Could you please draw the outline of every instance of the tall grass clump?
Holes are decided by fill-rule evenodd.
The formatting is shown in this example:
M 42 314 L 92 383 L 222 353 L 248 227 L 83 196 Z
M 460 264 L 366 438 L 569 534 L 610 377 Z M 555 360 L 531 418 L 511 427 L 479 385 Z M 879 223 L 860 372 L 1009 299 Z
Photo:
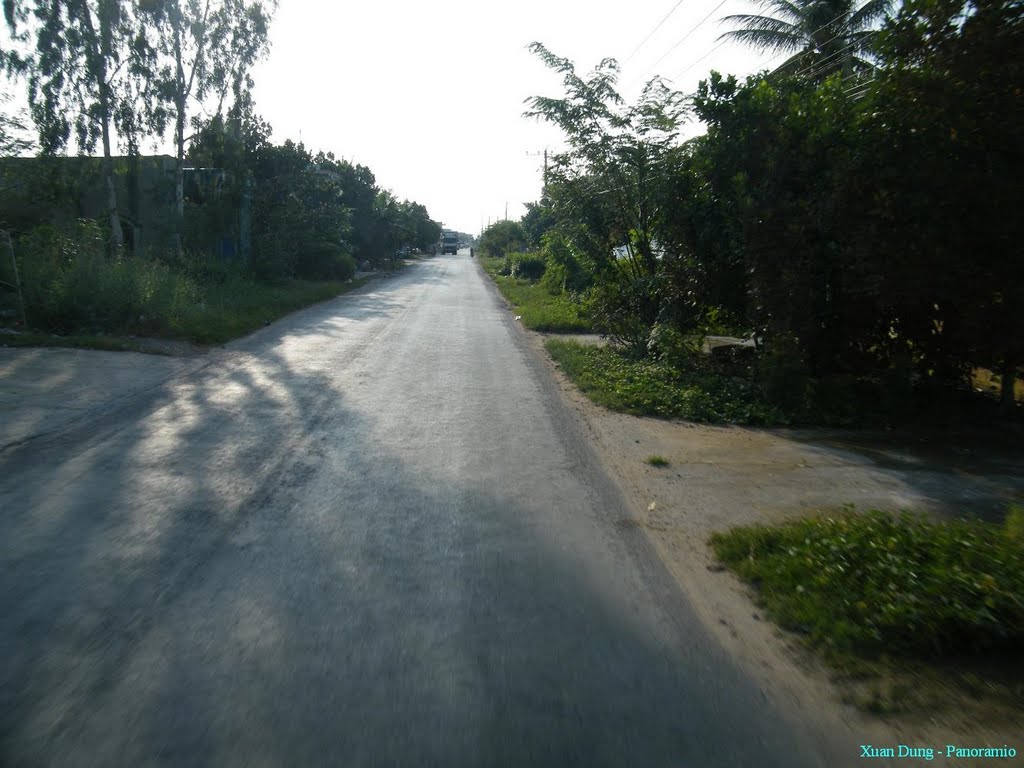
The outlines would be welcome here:
M 159 334 L 172 333 L 201 300 L 200 288 L 194 280 L 157 260 L 130 256 L 120 252 L 110 253 L 102 230 L 95 222 L 81 220 L 63 229 L 48 225 L 37 227 L 19 239 L 15 245 L 29 325 L 36 329 L 59 333 L 84 332 L 149 332 Z

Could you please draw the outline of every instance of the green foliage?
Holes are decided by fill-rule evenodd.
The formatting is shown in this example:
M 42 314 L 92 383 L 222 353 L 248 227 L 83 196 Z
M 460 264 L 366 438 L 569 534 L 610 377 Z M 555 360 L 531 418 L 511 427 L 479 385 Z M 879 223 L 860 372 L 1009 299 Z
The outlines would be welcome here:
M 106 238 L 95 222 L 79 221 L 65 232 L 49 226 L 40 227 L 19 239 L 15 245 L 29 325 L 35 328 L 64 333 L 75 331 L 132 332 L 172 335 L 199 301 L 200 292 L 196 282 L 157 261 L 107 254 Z
M 513 277 L 533 281 L 541 279 L 545 273 L 546 263 L 543 257 L 535 253 L 510 253 L 505 256 L 507 273 Z
M 480 249 L 484 254 L 494 257 L 503 257 L 510 253 L 523 251 L 527 243 L 527 235 L 520 223 L 506 220 L 494 223 L 484 230 L 480 239 Z
M 714 535 L 710 541 L 718 557 L 745 579 L 758 585 L 760 598 L 775 620 L 786 628 L 806 634 L 810 642 L 840 656 L 852 654 L 873 658 L 883 654 L 913 656 L 947 656 L 1016 647 L 1024 640 L 1024 546 L 1003 528 L 979 522 L 932 523 L 906 514 L 899 518 L 880 512 L 813 518 L 780 527 L 748 527 Z
M 670 462 L 662 456 L 658 455 L 652 455 L 647 457 L 644 462 L 652 466 L 661 468 L 670 466 Z
M 526 210 L 520 222 L 526 238 L 526 246 L 532 250 L 540 249 L 545 236 L 554 227 L 556 220 L 554 213 L 549 204 L 543 201 L 539 203 L 526 203 Z
M 570 62 L 535 44 L 532 50 L 563 78 L 564 98 L 531 98 L 529 114 L 560 126 L 570 149 L 552 157 L 542 201 L 529 220 L 551 215 L 550 231 L 569 243 L 588 277 L 586 308 L 591 324 L 638 355 L 663 361 L 667 332 L 754 332 L 765 353 L 758 362 L 756 386 L 794 419 L 844 424 L 869 420 L 858 409 L 890 415 L 920 411 L 935 392 L 949 403 L 974 367 L 1003 373 L 1003 404 L 1011 417 L 1017 411 L 1012 392 L 1024 355 L 1024 260 L 1020 259 L 1019 178 L 1024 174 L 1018 136 L 1024 113 L 1020 92 L 1024 63 L 1024 7 L 1010 0 L 912 0 L 880 32 L 869 32 L 891 5 L 880 1 L 855 8 L 839 1 L 804 9 L 769 3 L 770 16 L 737 18 L 747 30 L 730 35 L 753 43 L 793 48 L 797 55 L 771 75 L 739 81 L 712 73 L 692 98 L 693 112 L 708 126 L 706 135 L 675 145 L 676 96 L 654 85 L 635 107 L 626 106 L 617 92 L 618 65 L 607 59 L 584 78 Z M 553 294 L 568 289 L 571 270 L 547 254 L 545 285 Z M 861 77 L 878 63 L 873 82 Z
M 588 346 L 561 340 L 548 340 L 547 349 L 571 379 L 594 401 L 612 409 L 633 414 L 716 423 L 761 424 L 779 423 L 784 418 L 780 412 L 760 399 L 756 390 L 750 382 L 705 368 L 693 367 L 685 371 L 666 362 L 637 359 L 611 347 Z
M 652 326 L 656 319 L 660 291 L 664 286 L 664 278 L 654 275 L 636 277 L 628 274 L 608 274 L 588 291 L 584 300 L 584 313 L 596 331 L 627 349 L 635 356 L 643 356 L 646 352 Z
M 541 283 L 502 275 L 504 260 L 484 257 L 481 262 L 485 269 L 491 276 L 504 296 L 515 308 L 516 313 L 520 315 L 524 326 L 536 331 L 554 333 L 585 333 L 590 331 L 590 327 L 581 315 L 580 306 L 569 295 L 552 295 Z
M 772 15 L 737 14 L 726 17 L 723 21 L 737 24 L 741 28 L 724 33 L 721 37 L 744 43 L 760 50 L 790 52 L 794 54 L 777 68 L 776 72 L 789 74 L 800 72 L 809 80 L 823 80 L 835 73 L 849 73 L 871 71 L 872 27 L 889 13 L 894 4 L 892 0 L 872 0 L 862 3 L 851 0 L 829 0 L 825 2 L 796 4 L 781 0 L 769 0 L 761 5 Z
M 541 253 L 546 264 L 542 283 L 547 290 L 555 295 L 565 293 L 574 295 L 583 293 L 593 285 L 593 274 L 586 265 L 585 258 L 575 250 L 567 238 L 557 232 L 552 231 L 543 236 Z
M 206 257 L 189 254 L 164 261 L 107 253 L 106 240 L 96 223 L 84 220 L 63 231 L 50 226 L 39 227 L 15 242 L 30 328 L 59 334 L 125 334 L 180 338 L 200 343 L 219 343 L 253 330 L 293 310 L 340 294 L 351 288 L 351 283 L 336 281 L 279 281 L 273 284 L 257 282 L 224 265 L 216 266 Z M 98 342 L 85 340 L 88 347 Z

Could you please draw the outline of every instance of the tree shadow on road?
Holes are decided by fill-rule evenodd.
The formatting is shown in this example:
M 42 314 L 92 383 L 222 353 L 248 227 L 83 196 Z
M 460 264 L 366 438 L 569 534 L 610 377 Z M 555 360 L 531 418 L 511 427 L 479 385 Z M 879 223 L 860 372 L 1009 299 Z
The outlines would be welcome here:
M 711 765 L 821 763 L 824 739 L 785 722 L 707 634 L 650 560 L 642 531 L 614 527 L 616 502 L 595 498 L 571 456 L 560 468 L 523 461 L 505 469 L 512 494 L 488 481 L 487 469 L 514 436 L 499 431 L 472 456 L 457 446 L 439 449 L 435 434 L 398 427 L 386 406 L 401 395 L 382 382 L 342 383 L 335 371 L 360 361 L 333 359 L 315 344 L 289 348 L 289 341 L 333 332 L 309 317 L 238 345 L 220 362 L 135 396 L 107 417 L 13 452 L 0 462 L 0 566 L 5 574 L 0 594 L 0 762 L 82 765 L 138 764 Z M 388 313 L 388 298 L 370 296 L 359 311 Z M 522 402 L 522 420 L 536 418 Z

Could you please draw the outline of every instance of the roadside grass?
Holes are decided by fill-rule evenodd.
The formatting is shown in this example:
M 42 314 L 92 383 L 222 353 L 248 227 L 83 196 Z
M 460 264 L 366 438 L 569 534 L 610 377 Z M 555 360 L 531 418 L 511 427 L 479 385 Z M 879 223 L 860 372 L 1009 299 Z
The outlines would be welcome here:
M 645 463 L 655 467 L 667 467 L 671 464 L 665 457 L 658 455 L 652 455 L 645 458 Z
M 711 536 L 710 543 L 719 560 L 756 589 L 755 600 L 774 622 L 800 636 L 829 665 L 843 689 L 845 702 L 875 714 L 956 712 L 971 711 L 973 717 L 992 722 L 1016 718 L 1024 705 L 1024 661 L 1019 650 L 1024 639 L 1024 506 L 1013 505 L 1002 526 L 978 521 L 933 522 L 905 513 L 898 517 L 875 510 L 859 515 L 851 508 L 780 526 L 745 526 Z
M 548 351 L 574 383 L 595 402 L 611 409 L 632 414 L 718 423 L 755 424 L 760 425 L 786 422 L 780 409 L 763 402 L 749 381 L 697 368 L 686 370 L 658 361 L 632 359 L 622 351 L 609 346 L 603 347 L 584 345 L 567 340 L 549 339 L 546 344 Z
M 502 294 L 516 309 L 525 327 L 536 331 L 554 333 L 591 333 L 591 327 L 581 315 L 579 306 L 565 295 L 553 295 L 539 283 L 524 279 L 500 275 L 499 271 L 503 263 L 503 258 L 480 257 L 481 264 L 497 285 Z
M 32 329 L 25 332 L 0 334 L 0 346 L 56 346 L 121 351 L 154 351 L 130 337 L 135 336 L 183 340 L 202 345 L 219 344 L 246 334 L 298 309 L 336 297 L 364 284 L 366 280 L 320 282 L 295 280 L 271 284 L 233 277 L 222 282 L 194 284 L 188 301 L 138 303 L 128 312 L 109 313 L 91 312 L 84 306 L 73 322 L 63 323 L 59 333 L 48 333 Z
M 1012 507 L 1003 526 L 977 521 L 934 522 L 906 513 L 898 517 L 878 511 L 856 514 L 851 509 L 779 526 L 745 526 L 711 536 L 710 544 L 720 560 L 757 589 L 757 600 L 781 627 L 800 633 L 832 663 L 879 659 L 884 656 L 917 659 L 940 659 L 991 653 L 1021 647 L 1024 634 L 1024 506 Z
M 349 282 L 337 281 L 320 282 L 296 280 L 271 284 L 240 280 L 206 287 L 203 300 L 184 315 L 172 332 L 172 336 L 201 344 L 219 344 L 246 334 L 301 308 L 339 296 L 366 283 L 364 279 Z
M 7 333 L 0 334 L 0 347 L 66 347 L 92 349 L 106 351 L 137 351 L 137 347 L 130 338 L 92 335 L 76 335 L 62 336 L 33 332 Z

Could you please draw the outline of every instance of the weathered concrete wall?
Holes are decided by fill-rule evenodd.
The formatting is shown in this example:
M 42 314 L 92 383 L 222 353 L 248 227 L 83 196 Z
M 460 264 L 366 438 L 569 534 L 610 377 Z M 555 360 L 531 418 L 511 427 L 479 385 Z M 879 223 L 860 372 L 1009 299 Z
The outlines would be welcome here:
M 106 195 L 100 158 L 87 157 L 55 157 L 51 158 L 0 158 L 0 227 L 22 232 L 42 223 L 61 224 L 77 218 L 106 219 Z M 175 227 L 174 157 L 165 155 L 114 158 L 118 201 L 126 241 L 136 253 L 173 247 Z M 186 231 L 195 247 L 215 255 L 239 255 L 238 241 L 245 241 L 240 232 L 240 204 L 220 197 L 226 186 L 226 174 L 216 169 L 186 169 Z

